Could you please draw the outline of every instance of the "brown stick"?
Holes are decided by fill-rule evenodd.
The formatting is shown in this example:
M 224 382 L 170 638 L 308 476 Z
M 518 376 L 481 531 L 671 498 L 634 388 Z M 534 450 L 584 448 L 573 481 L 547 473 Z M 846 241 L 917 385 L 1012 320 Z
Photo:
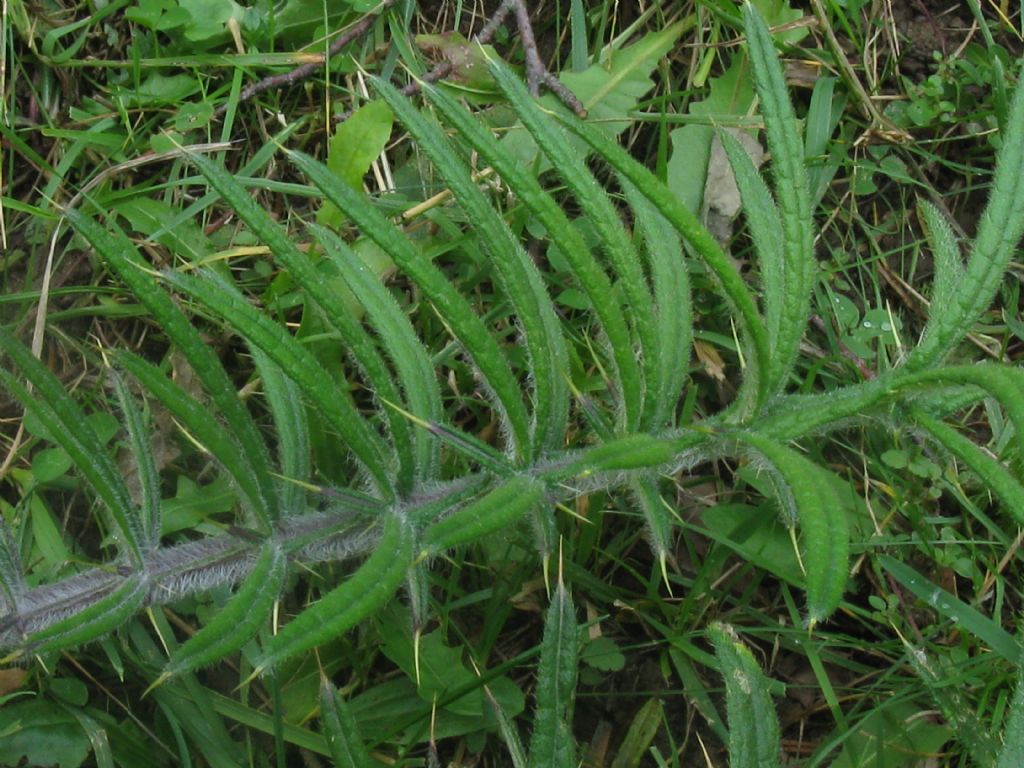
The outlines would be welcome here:
M 367 14 L 334 40 L 328 49 L 327 53 L 320 56 L 314 61 L 300 66 L 286 73 L 266 77 L 261 80 L 246 87 L 242 90 L 236 103 L 240 104 L 265 91 L 288 86 L 307 78 L 317 73 L 329 57 L 337 55 L 347 45 L 367 32 L 381 14 Z M 229 105 L 225 102 L 214 111 L 214 118 L 224 117 Z M 397 0 L 383 0 L 380 7 L 381 13 L 391 7 Z
M 580 100 L 548 70 L 541 60 L 525 0 L 504 0 L 474 39 L 479 45 L 488 43 L 511 12 L 515 13 L 516 25 L 519 31 L 526 59 L 528 88 L 534 96 L 539 95 L 540 87 L 544 86 L 553 93 L 578 116 L 585 117 L 587 112 Z M 268 90 L 290 86 L 317 73 L 329 57 L 336 55 L 347 45 L 367 32 L 381 14 L 367 14 L 334 40 L 325 54 L 288 72 L 266 77 L 242 89 L 236 104 L 240 104 Z M 407 97 L 418 92 L 422 83 L 435 83 L 451 74 L 454 66 L 449 62 L 440 62 L 429 72 L 400 90 Z M 223 117 L 230 105 L 224 102 L 214 112 L 214 120 Z M 383 0 L 380 6 L 381 13 L 391 7 L 397 0 Z M 347 112 L 339 117 L 339 121 L 345 120 L 351 114 Z
M 579 117 L 586 117 L 587 110 L 579 99 L 547 69 L 541 60 L 527 9 L 524 0 L 504 0 L 477 35 L 472 38 L 474 42 L 483 45 L 489 43 L 510 12 L 515 11 L 516 26 L 519 30 L 526 58 L 527 70 L 527 83 L 530 91 L 534 96 L 538 96 L 541 85 L 545 86 Z M 444 78 L 452 71 L 450 62 L 442 62 L 425 75 L 402 88 L 401 92 L 407 96 L 418 93 L 422 83 L 432 83 Z M 339 118 L 343 120 L 348 117 L 347 113 Z

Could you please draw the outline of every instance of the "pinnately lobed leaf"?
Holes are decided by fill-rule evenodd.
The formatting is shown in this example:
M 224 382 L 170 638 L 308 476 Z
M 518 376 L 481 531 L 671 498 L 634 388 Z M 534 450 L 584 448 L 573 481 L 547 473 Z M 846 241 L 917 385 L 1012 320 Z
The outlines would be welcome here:
M 410 526 L 396 514 L 388 512 L 383 524 L 383 531 L 372 555 L 350 576 L 338 586 L 304 609 L 270 639 L 254 674 L 259 674 L 281 661 L 334 639 L 383 606 L 395 593 L 401 585 L 407 568 L 412 561 L 413 533 Z

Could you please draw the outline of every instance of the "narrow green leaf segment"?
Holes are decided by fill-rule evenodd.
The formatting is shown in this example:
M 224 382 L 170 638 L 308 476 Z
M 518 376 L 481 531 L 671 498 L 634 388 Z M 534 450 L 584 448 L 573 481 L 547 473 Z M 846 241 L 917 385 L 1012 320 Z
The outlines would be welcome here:
M 541 453 L 561 446 L 568 417 L 568 389 L 565 379 L 568 368 L 566 345 L 553 303 L 547 293 L 539 270 L 471 176 L 469 169 L 439 128 L 424 117 L 394 87 L 375 79 L 375 86 L 443 176 L 478 236 L 481 246 L 491 254 L 505 294 L 512 304 L 521 323 L 530 360 L 530 374 L 534 384 L 535 404 L 533 419 L 534 440 Z
M 286 572 L 287 558 L 282 548 L 272 541 L 268 541 L 262 547 L 252 569 L 234 596 L 206 625 L 175 651 L 168 663 L 167 668 L 155 685 L 166 679 L 213 663 L 240 649 L 266 622 L 283 585 Z
M 571 722 L 576 683 L 578 631 L 573 602 L 560 577 L 546 616 L 537 683 L 535 725 L 530 745 L 528 768 L 572 768 L 576 765 L 575 746 L 571 730 Z
M 767 680 L 749 649 L 740 641 L 732 627 L 726 624 L 714 623 L 708 630 L 726 687 L 726 700 L 729 735 L 729 763 L 732 768 L 778 768 L 780 764 L 780 734 L 777 716 L 768 691 Z
M 544 484 L 528 476 L 519 476 L 503 483 L 480 498 L 454 512 L 426 530 L 421 540 L 424 553 L 433 555 L 496 532 L 514 524 L 542 500 L 545 492 Z
M 364 233 L 388 253 L 405 273 L 409 275 L 434 305 L 478 367 L 496 395 L 497 403 L 507 419 L 518 454 L 529 445 L 529 420 L 519 386 L 501 349 L 483 322 L 473 311 L 467 300 L 455 290 L 443 273 L 437 268 L 365 198 L 334 177 L 324 166 L 302 153 L 292 152 L 290 158 L 329 200 L 360 226 Z
M 784 512 L 796 517 L 800 522 L 802 563 L 805 572 L 809 627 L 813 626 L 830 615 L 838 606 L 844 592 L 849 570 L 849 525 L 846 512 L 840 504 L 828 473 L 817 465 L 792 449 L 752 432 L 739 432 L 734 435 L 739 441 L 752 447 L 766 459 L 778 473 L 796 509 L 785 509 L 787 498 L 781 499 Z
M 270 639 L 254 673 L 259 674 L 285 659 L 334 639 L 383 606 L 395 593 L 401 585 L 407 568 L 412 561 L 413 549 L 413 533 L 410 526 L 394 513 L 387 515 L 383 523 L 383 530 L 374 552 L 356 572 L 313 604 L 305 608 Z
M 798 352 L 799 344 L 807 325 L 815 266 L 811 225 L 811 208 L 803 145 L 789 98 L 783 71 L 770 34 L 761 16 L 749 1 L 744 6 L 745 29 L 769 147 L 772 153 L 772 171 L 775 193 L 778 201 L 783 243 L 783 293 L 780 315 L 766 388 L 773 394 L 784 386 Z
M 240 455 L 246 464 L 257 492 L 251 497 L 252 512 L 265 530 L 280 517 L 279 500 L 270 469 L 269 454 L 252 418 L 239 399 L 233 383 L 215 355 L 188 320 L 174 304 L 168 294 L 155 283 L 152 272 L 122 232 L 116 237 L 76 210 L 72 209 L 65 213 L 73 225 L 90 243 L 146 307 L 164 332 L 187 359 L 231 430 L 241 449 Z
M 373 763 L 360 735 L 355 719 L 348 705 L 328 679 L 322 677 L 320 688 L 320 720 L 331 756 L 334 761 L 335 768 L 370 768 Z

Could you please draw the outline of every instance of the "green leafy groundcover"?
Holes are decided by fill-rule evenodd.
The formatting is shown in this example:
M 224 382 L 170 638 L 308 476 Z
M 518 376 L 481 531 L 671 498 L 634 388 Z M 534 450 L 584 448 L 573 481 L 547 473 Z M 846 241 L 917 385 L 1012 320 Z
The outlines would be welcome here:
M 808 320 L 815 279 L 812 209 L 803 145 L 769 29 L 749 4 L 744 8 L 750 59 L 772 164 L 766 181 L 728 134 L 721 137 L 741 194 L 764 280 L 756 292 L 690 210 L 604 130 L 536 102 L 500 62 L 489 65 L 495 84 L 516 114 L 521 146 L 535 145 L 583 214 L 575 220 L 522 161 L 441 88 L 423 86 L 432 118 L 384 82 L 374 81 L 378 118 L 389 113 L 408 131 L 454 197 L 492 264 L 498 300 L 511 314 L 525 354 L 511 354 L 494 323 L 351 179 L 294 150 L 284 155 L 328 202 L 320 224 L 347 222 L 385 254 L 422 300 L 418 311 L 438 316 L 476 379 L 501 439 L 490 444 L 446 421 L 438 350 L 425 345 L 409 315 L 345 240 L 323 226 L 309 228 L 326 261 L 318 265 L 222 165 L 200 154 L 190 156 L 196 170 L 274 257 L 343 345 L 368 400 L 329 372 L 312 348 L 251 302 L 224 273 L 201 268 L 156 273 L 113 220 L 68 210 L 70 223 L 151 315 L 207 392 L 202 403 L 153 364 L 126 351 L 112 355 L 115 388 L 142 490 L 134 495 L 100 436 L 62 385 L 8 330 L 0 334 L 7 363 L 1 381 L 73 463 L 96 499 L 117 557 L 54 584 L 27 584 L 12 533 L 5 526 L 0 549 L 0 643 L 13 654 L 52 660 L 59 651 L 106 637 L 145 608 L 229 585 L 235 594 L 180 646 L 167 631 L 163 659 L 137 623 L 124 630 L 149 661 L 165 665 L 150 687 L 163 707 L 194 682 L 192 672 L 242 650 L 249 680 L 266 677 L 380 612 L 405 586 L 415 642 L 414 674 L 422 681 L 443 650 L 421 633 L 430 605 L 423 586 L 432 560 L 514 526 L 528 524 L 551 587 L 540 658 L 533 734 L 526 749 L 511 718 L 520 707 L 505 689 L 492 714 L 514 765 L 575 766 L 578 760 L 571 730 L 579 639 L 576 613 L 561 565 L 559 509 L 597 490 L 620 490 L 634 503 L 665 579 L 677 520 L 665 477 L 721 456 L 743 458 L 767 479 L 785 525 L 795 532 L 808 631 L 827 619 L 841 606 L 850 568 L 850 512 L 834 473 L 802 449 L 800 441 L 868 418 L 903 421 L 977 474 L 1015 520 L 1024 524 L 1024 489 L 1018 476 L 944 420 L 952 410 L 988 397 L 1004 411 L 1024 448 L 1024 372 L 999 365 L 949 366 L 943 362 L 991 303 L 1024 227 L 1024 87 L 1013 97 L 989 204 L 966 262 L 945 218 L 921 202 L 936 263 L 933 316 L 903 364 L 868 381 L 822 394 L 793 394 L 791 377 Z M 165 547 L 158 475 L 148 445 L 148 424 L 129 381 L 166 409 L 230 477 L 239 500 L 237 525 L 217 535 Z M 573 345 L 538 266 L 470 172 L 469 149 L 490 166 L 550 239 L 589 306 L 608 386 L 603 399 L 576 392 L 570 373 Z M 744 377 L 735 399 L 723 412 L 695 421 L 678 417 L 693 332 L 686 252 L 702 263 L 734 310 Z M 779 765 L 778 732 L 765 680 L 752 656 L 728 626 L 709 631 L 725 678 L 733 766 Z M 269 442 L 182 305 L 241 336 L 251 353 L 274 432 Z M 320 708 L 327 749 L 339 765 L 368 765 L 370 759 L 346 700 L 325 684 Z M 352 483 L 320 505 L 310 493 L 312 436 L 325 431 L 345 446 Z M 314 581 L 309 604 L 267 632 L 285 586 L 301 565 L 359 558 L 363 562 L 344 578 Z M 24 722 L 19 738 L 50 721 L 54 744 L 69 722 L 40 703 L 17 705 Z M 620 209 L 583 160 L 589 153 L 614 177 L 632 211 L 636 232 L 624 227 Z M 322 272 L 331 265 L 364 314 L 359 317 Z M 72 764 L 83 744 L 70 731 L 56 759 Z M 634 58 L 657 54 L 679 30 L 668 30 Z M 1010 733 L 1006 749 L 1019 752 L 1020 733 Z M 1019 700 L 1008 722 L 1020 724 Z

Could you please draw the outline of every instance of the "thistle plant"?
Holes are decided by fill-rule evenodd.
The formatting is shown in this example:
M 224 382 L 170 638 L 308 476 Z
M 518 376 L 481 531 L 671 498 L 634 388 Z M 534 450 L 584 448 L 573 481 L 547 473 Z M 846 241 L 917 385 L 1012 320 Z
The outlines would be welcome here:
M 264 245 L 342 341 L 361 393 L 329 372 L 307 344 L 251 301 L 226 273 L 206 268 L 157 271 L 103 212 L 66 211 L 75 230 L 140 302 L 202 383 L 208 402 L 202 403 L 152 363 L 127 351 L 112 351 L 110 374 L 141 489 L 134 497 L 114 459 L 57 378 L 8 331 L 0 332 L 3 384 L 70 457 L 101 510 L 114 558 L 53 584 L 27 584 L 12 534 L 0 528 L 0 644 L 13 656 L 42 657 L 106 636 L 146 608 L 226 585 L 236 590 L 222 610 L 170 654 L 158 684 L 221 660 L 257 639 L 253 678 L 342 635 L 403 592 L 419 629 L 429 611 L 423 583 L 434 560 L 511 526 L 528 525 L 552 589 L 538 695 L 537 729 L 528 752 L 504 729 L 516 764 L 576 765 L 569 729 L 576 643 L 570 585 L 548 572 L 558 561 L 561 510 L 581 495 L 603 489 L 623 494 L 643 517 L 646 537 L 667 583 L 677 519 L 665 478 L 722 457 L 739 457 L 767 475 L 800 553 L 807 630 L 829 619 L 842 602 L 850 571 L 850 523 L 833 472 L 802 449 L 801 441 L 873 419 L 906 425 L 977 473 L 1012 518 L 1024 525 L 1024 492 L 1019 475 L 950 425 L 949 415 L 988 397 L 1004 411 L 1024 449 L 1024 373 L 1000 364 L 954 365 L 945 361 L 992 301 L 1024 229 L 1024 87 L 1013 98 L 988 205 L 966 260 L 946 218 L 928 202 L 919 203 L 936 267 L 931 314 L 920 340 L 898 365 L 870 380 L 826 392 L 794 394 L 793 373 L 809 318 L 816 273 L 812 211 L 801 136 L 769 31 L 748 3 L 744 21 L 772 168 L 765 180 L 730 134 L 720 136 L 738 184 L 760 269 L 753 286 L 689 209 L 601 129 L 555 107 L 542 107 L 500 62 L 490 64 L 496 83 L 580 212 L 579 219 L 446 90 L 424 84 L 422 109 L 381 80 L 372 84 L 447 186 L 493 268 L 502 324 L 510 324 L 525 355 L 511 355 L 492 315 L 481 314 L 424 251 L 372 200 L 302 152 L 281 149 L 295 170 L 385 254 L 420 298 L 418 312 L 436 314 L 449 333 L 453 354 L 428 347 L 409 315 L 345 240 L 329 229 L 309 224 L 309 236 L 362 307 L 353 314 L 321 268 L 219 163 L 198 153 L 189 158 L 209 186 Z M 167 410 L 231 480 L 239 499 L 236 521 L 221 535 L 170 545 L 161 542 L 160 480 L 138 391 Z M 538 266 L 470 170 L 469 153 L 488 165 L 545 232 L 590 304 L 607 391 L 603 398 L 575 391 L 570 372 L 572 343 Z M 728 408 L 699 420 L 679 418 L 695 325 L 686 259 L 699 260 L 734 310 L 743 381 Z M 487 442 L 449 422 L 438 362 L 454 354 L 470 367 L 500 436 Z M 245 341 L 273 424 L 270 440 L 186 310 Z M 299 565 L 348 560 L 360 563 L 296 614 L 267 632 L 287 581 Z M 350 485 L 320 490 L 310 458 L 312 422 L 345 447 Z M 342 700 L 326 688 L 321 711 L 335 744 L 356 738 Z M 712 632 L 724 668 L 752 669 L 726 627 Z M 733 707 L 742 698 L 730 687 L 730 713 L 741 724 L 764 714 L 766 698 Z M 766 747 L 749 755 L 778 752 L 769 732 Z M 599 242 L 596 250 L 583 234 L 583 221 Z M 618 187 L 629 209 L 608 193 Z

